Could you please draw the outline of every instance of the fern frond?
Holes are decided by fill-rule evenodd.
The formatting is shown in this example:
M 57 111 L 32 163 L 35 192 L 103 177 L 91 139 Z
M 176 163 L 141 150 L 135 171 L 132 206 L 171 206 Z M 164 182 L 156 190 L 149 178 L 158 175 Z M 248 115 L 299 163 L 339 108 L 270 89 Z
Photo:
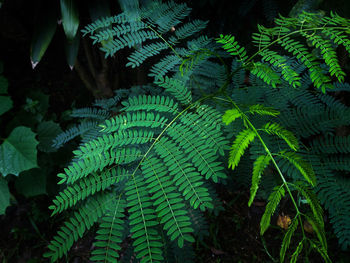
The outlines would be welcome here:
M 53 147 L 58 148 L 59 148 L 66 143 L 78 136 L 96 127 L 99 123 L 100 122 L 92 121 L 85 121 L 80 124 L 73 127 L 69 129 L 58 135 L 57 136 L 53 141 Z
M 182 248 L 185 240 L 192 242 L 194 242 L 193 236 L 189 235 L 193 233 L 193 229 L 191 226 L 191 222 L 187 212 L 184 208 L 185 206 L 184 202 L 180 194 L 175 191 L 176 187 L 172 185 L 172 180 L 165 166 L 157 158 L 151 158 L 144 162 L 143 163 L 143 173 L 148 190 L 152 195 L 151 199 L 155 201 L 153 205 L 155 206 L 157 214 L 161 219 L 160 223 L 164 224 L 164 229 L 172 241 L 176 239 L 180 248 Z
M 127 101 L 123 101 L 122 104 L 125 107 L 120 110 L 125 111 L 136 111 L 143 110 L 148 111 L 155 110 L 158 112 L 167 112 L 175 114 L 178 113 L 178 103 L 176 103 L 171 99 L 169 97 L 159 96 L 152 96 L 140 95 L 137 97 L 130 97 Z
M 275 135 L 284 140 L 292 150 L 297 151 L 299 147 L 298 141 L 296 137 L 295 137 L 293 133 L 285 129 L 278 124 L 276 123 L 268 122 L 270 123 L 266 123 L 261 130 L 271 135 Z
M 100 132 L 110 133 L 114 132 L 118 130 L 123 130 L 128 129 L 134 127 L 151 127 L 149 128 L 164 127 L 167 123 L 168 119 L 163 116 L 150 112 L 138 111 L 132 114 L 128 113 L 125 115 L 120 115 L 105 121 L 106 123 L 98 125 L 102 128 Z
M 269 226 L 270 224 L 271 217 L 274 213 L 276 209 L 282 198 L 285 194 L 285 191 L 283 185 L 279 186 L 276 186 L 271 193 L 268 199 L 268 202 L 266 206 L 265 211 L 261 219 L 260 224 L 260 234 L 263 235 Z
M 322 138 L 317 138 L 312 141 L 312 148 L 313 152 L 320 154 L 330 154 L 343 153 L 347 154 L 350 153 L 350 136 L 333 136 L 327 135 L 329 136 L 325 136 Z
M 253 105 L 249 106 L 249 110 L 248 112 L 252 114 L 267 115 L 275 117 L 280 114 L 280 112 L 271 107 L 267 107 L 263 105 L 259 104 L 255 104 L 257 105 Z
M 221 34 L 219 38 L 216 39 L 217 42 L 223 45 L 222 47 L 229 53 L 233 56 L 238 56 L 239 59 L 237 60 L 240 62 L 244 65 L 245 62 L 248 58 L 245 48 L 240 46 L 237 41 L 236 41 L 234 36 L 229 35 L 225 35 L 225 36 Z
M 195 209 L 199 207 L 202 211 L 206 208 L 213 208 L 212 200 L 208 192 L 207 188 L 202 187 L 203 183 L 202 177 L 200 175 L 187 161 L 188 157 L 183 154 L 175 144 L 163 137 L 159 141 L 155 146 L 155 150 L 161 157 L 165 159 L 165 163 L 168 169 L 170 175 L 172 175 L 175 183 L 179 188 L 179 190 L 184 194 L 185 200 L 189 200 L 191 204 Z
M 300 42 L 296 40 L 289 37 L 287 37 L 278 40 L 278 43 L 287 51 L 291 53 L 305 65 L 308 69 L 310 73 L 310 77 L 315 86 L 325 92 L 326 89 L 331 89 L 330 78 L 324 74 L 322 69 L 315 56 L 308 52 L 308 49 Z
M 253 168 L 253 173 L 250 191 L 250 197 L 248 202 L 248 206 L 251 206 L 256 194 L 259 187 L 259 183 L 262 175 L 263 174 L 265 169 L 269 164 L 271 160 L 271 157 L 268 155 L 264 156 L 263 154 L 262 156 L 260 156 L 254 161 Z
M 92 195 L 101 191 L 103 191 L 127 175 L 126 171 L 123 170 L 119 169 L 106 170 L 98 174 L 94 174 L 88 177 L 82 179 L 72 186 L 69 186 L 59 193 L 53 201 L 53 205 L 48 208 L 52 210 L 52 215 L 59 213 L 65 210 L 70 207 L 74 206 L 78 201 L 83 200 Z
M 192 98 L 191 93 L 182 81 L 178 79 L 172 78 L 165 76 L 165 78 L 159 76 L 159 77 L 154 83 L 162 87 L 168 92 L 171 94 L 179 101 L 183 104 L 189 104 L 192 102 Z
M 220 129 L 219 130 L 220 125 L 215 125 L 212 120 L 213 114 L 217 119 L 219 115 L 218 111 L 212 110 L 215 112 L 211 112 L 209 108 L 206 112 L 203 106 L 199 111 L 197 109 L 198 114 L 186 113 L 180 116 L 179 119 L 180 122 L 185 125 L 192 130 L 192 132 L 196 134 L 199 138 L 206 140 L 206 144 L 211 147 L 214 153 L 219 152 L 219 154 L 224 155 L 224 150 L 227 149 L 227 142 L 221 134 Z M 196 125 L 200 121 L 202 125 Z
M 327 246 L 325 230 L 324 229 L 323 222 L 322 220 L 322 225 L 319 224 L 319 219 L 318 219 L 311 215 L 305 215 L 305 216 L 307 220 L 311 225 L 317 236 L 321 245 L 324 249 L 325 250 L 327 250 Z
M 53 262 L 67 254 L 68 250 L 72 247 L 73 243 L 83 236 L 84 233 L 92 227 L 95 222 L 103 215 L 109 204 L 115 200 L 112 194 L 104 194 L 89 199 L 81 208 L 74 213 L 74 215 L 67 220 L 57 233 L 57 234 L 53 239 L 48 246 L 49 251 L 44 254 L 44 257 L 51 258 L 51 262 Z
M 155 226 L 158 226 L 156 211 L 153 209 L 151 199 L 149 196 L 144 180 L 139 177 L 132 176 L 134 177 L 127 183 L 126 189 L 126 197 L 129 215 L 130 231 L 134 240 L 133 245 L 135 248 L 136 257 L 144 262 L 158 262 L 163 260 L 162 251 L 161 247 L 162 247 L 161 237 Z
M 169 45 L 163 42 L 158 42 L 147 45 L 145 45 L 133 52 L 128 58 L 129 61 L 126 65 L 126 67 L 130 66 L 133 68 L 140 66 L 146 59 L 157 55 L 163 51 L 169 48 Z
M 293 185 L 302 195 L 305 198 L 313 213 L 313 217 L 315 218 L 316 222 L 319 226 L 323 228 L 324 227 L 323 216 L 323 210 L 315 193 L 310 189 L 306 187 L 300 183 L 295 183 L 297 184 L 293 184 Z
M 256 134 L 253 130 L 249 129 L 245 129 L 239 133 L 234 141 L 229 154 L 229 169 L 230 167 L 233 169 L 237 166 L 244 152 L 249 145 L 254 139 L 256 135 Z
M 156 79 L 158 79 L 165 76 L 168 72 L 180 65 L 182 61 L 178 56 L 174 55 L 168 55 L 163 58 L 157 63 L 152 66 L 148 75 L 148 76 L 153 77 Z
M 270 63 L 270 64 L 278 69 L 281 73 L 284 79 L 285 80 L 291 85 L 295 88 L 300 86 L 301 84 L 300 80 L 301 78 L 297 72 L 293 70 L 293 69 L 287 62 L 287 58 L 280 55 L 276 52 L 271 50 L 264 49 L 266 50 L 260 50 L 262 51 L 258 54 L 262 56 L 262 61 Z
M 167 132 L 180 146 L 188 155 L 188 157 L 191 161 L 205 177 L 207 179 L 211 179 L 216 182 L 221 178 L 226 178 L 226 176 L 223 172 L 223 167 L 221 166 L 221 162 L 217 162 L 217 156 L 211 148 L 207 143 L 205 138 L 198 138 L 195 133 L 192 133 L 190 128 L 184 126 L 180 124 L 178 124 L 168 129 Z
M 99 225 L 99 230 L 97 231 L 96 242 L 94 242 L 94 249 L 91 253 L 90 261 L 91 259 L 95 262 L 110 262 L 108 263 L 116 262 L 119 257 L 118 251 L 121 249 L 120 244 L 122 241 L 123 224 L 124 224 L 123 218 L 125 217 L 124 212 L 126 206 L 126 202 L 120 194 L 113 203 L 109 204 L 106 212 L 102 218 L 102 221 Z
M 72 117 L 79 118 L 88 118 L 92 119 L 103 120 L 110 117 L 110 115 L 108 111 L 100 109 L 92 108 L 82 108 L 80 109 L 74 109 L 71 114 Z
M 283 151 L 277 154 L 277 155 L 281 157 L 289 162 L 294 165 L 303 176 L 305 180 L 313 186 L 317 185 L 316 184 L 316 177 L 311 165 L 307 162 L 299 155 L 294 152 L 287 152 Z
M 288 228 L 288 229 L 283 238 L 282 245 L 280 252 L 280 262 L 284 262 L 285 255 L 287 250 L 288 250 L 292 236 L 296 230 L 299 222 L 297 218 L 294 218 Z
M 141 44 L 145 41 L 148 40 L 158 39 L 158 35 L 154 32 L 149 30 L 145 31 L 138 31 L 126 34 L 121 36 L 117 39 L 112 40 L 107 42 L 101 49 L 105 54 L 105 57 L 112 56 L 118 51 L 126 47 L 130 48 L 136 45 Z
M 331 76 L 335 76 L 338 80 L 339 82 L 343 82 L 344 81 L 345 73 L 341 68 L 338 61 L 337 56 L 335 49 L 332 45 L 331 41 L 325 39 L 318 35 L 314 34 L 308 34 L 302 31 L 300 33 L 310 41 L 312 45 L 319 49 L 322 55 L 325 62 L 329 67 L 329 71 Z
M 252 74 L 256 76 L 262 80 L 267 84 L 273 86 L 271 87 L 276 88 L 280 83 L 281 85 L 280 77 L 281 76 L 277 73 L 266 64 L 259 62 L 254 62 L 251 71 Z
M 194 20 L 192 21 L 187 23 L 178 28 L 176 28 L 175 32 L 176 40 L 177 41 L 181 39 L 184 39 L 189 37 L 195 33 L 205 29 L 208 23 L 207 21 L 198 20 Z M 176 41 L 171 41 L 171 42 L 175 42 Z
M 301 252 L 303 248 L 304 240 L 304 239 L 300 241 L 295 251 L 292 255 L 291 258 L 290 263 L 296 263 L 299 255 L 300 255 Z
M 232 122 L 236 120 L 237 118 L 241 118 L 242 114 L 242 112 L 241 112 L 237 109 L 229 109 L 231 110 L 227 110 L 223 116 L 222 119 L 225 124 L 228 125 Z

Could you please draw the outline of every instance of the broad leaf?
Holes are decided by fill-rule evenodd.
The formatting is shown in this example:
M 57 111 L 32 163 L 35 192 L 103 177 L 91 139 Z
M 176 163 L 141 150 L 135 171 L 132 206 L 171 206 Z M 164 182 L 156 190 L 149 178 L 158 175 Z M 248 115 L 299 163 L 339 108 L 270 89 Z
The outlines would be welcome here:
M 12 174 L 17 175 L 22 171 L 37 167 L 37 152 L 36 147 L 38 143 L 35 138 L 35 133 L 32 132 L 30 128 L 20 126 L 15 128 L 7 139 L 3 143 L 0 147 L 0 172 L 4 177 L 8 174 Z
M 71 70 L 72 70 L 75 64 L 79 49 L 80 38 L 79 34 L 76 34 L 75 38 L 71 40 L 67 39 L 65 45 L 65 50 L 67 62 Z
M 38 63 L 39 63 L 51 41 L 56 30 L 57 20 L 56 13 L 52 10 L 52 6 L 49 11 L 41 12 L 42 16 L 40 17 L 35 29 L 32 40 L 30 54 L 31 52 L 31 58 L 32 68 L 34 69 Z

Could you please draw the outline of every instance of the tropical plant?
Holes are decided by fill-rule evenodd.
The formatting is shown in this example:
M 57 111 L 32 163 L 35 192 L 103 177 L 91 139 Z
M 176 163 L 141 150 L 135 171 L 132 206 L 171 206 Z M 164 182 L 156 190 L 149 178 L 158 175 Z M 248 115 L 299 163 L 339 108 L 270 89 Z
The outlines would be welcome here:
M 275 20 L 277 26 L 273 28 L 259 27 L 259 33 L 252 36 L 258 51 L 251 56 L 230 36 L 222 36 L 216 41 L 203 35 L 196 37 L 196 33 L 205 28 L 206 22 L 198 20 L 183 22 L 190 12 L 188 5 L 169 2 L 152 1 L 136 9 L 130 9 L 116 16 L 101 19 L 87 26 L 83 31 L 99 44 L 107 56 L 114 56 L 120 49 L 132 48 L 126 66 L 137 67 L 149 60 L 160 57 L 159 61 L 150 66 L 149 76 L 155 79 L 145 95 L 131 96 L 113 109 L 83 109 L 75 114 L 79 117 L 88 117 L 97 121 L 86 127 L 79 126 L 57 138 L 55 142 L 59 146 L 77 135 L 83 135 L 83 140 L 75 152 L 72 161 L 58 176 L 67 187 L 56 196 L 50 208 L 54 216 L 71 208 L 72 212 L 48 246 L 49 250 L 44 255 L 54 261 L 64 256 L 76 241 L 95 224 L 99 224 L 91 260 L 101 262 L 127 261 L 129 253 L 123 253 L 122 243 L 131 235 L 133 252 L 140 262 L 178 261 L 191 250 L 190 243 L 201 236 L 203 211 L 217 212 L 217 200 L 212 184 L 225 181 L 227 176 L 223 163 L 228 144 L 227 137 L 235 137 L 228 158 L 228 167 L 239 171 L 241 158 L 248 154 L 253 161 L 250 206 L 256 196 L 265 197 L 259 191 L 269 185 L 266 209 L 261 221 L 261 235 L 269 228 L 272 216 L 287 192 L 295 210 L 295 215 L 283 239 L 279 260 L 283 262 L 295 230 L 300 229 L 302 237 L 290 260 L 295 263 L 304 246 L 314 248 L 329 263 L 324 229 L 323 212 L 314 189 L 315 185 L 320 199 L 329 193 L 336 180 L 329 182 L 321 178 L 335 177 L 331 172 L 323 175 L 320 167 L 325 162 L 312 145 L 322 145 L 322 141 L 308 146 L 301 145 L 300 141 L 316 134 L 328 134 L 347 122 L 340 117 L 347 107 L 325 92 L 332 88 L 338 90 L 347 89 L 347 84 L 341 84 L 345 76 L 335 54 L 335 45 L 344 45 L 349 52 L 349 21 L 334 14 L 328 17 L 305 13 L 295 18 L 280 18 Z M 307 219 L 314 229 L 317 239 L 307 236 L 303 229 L 303 219 Z M 338 170 L 346 166 L 338 159 L 325 159 Z M 337 154 L 348 149 L 340 149 L 340 139 L 327 139 L 339 146 L 329 149 Z M 273 178 L 263 175 L 269 165 L 280 179 Z M 230 70 L 225 63 L 231 55 L 235 56 Z M 340 241 L 346 249 L 349 236 L 341 237 Z M 282 48 L 276 51 L 270 49 L 277 44 Z M 300 120 L 304 125 L 301 130 L 298 126 Z M 262 61 L 252 60 L 259 55 Z M 334 84 L 331 77 L 340 80 Z M 335 220 L 342 220 L 334 213 Z M 302 36 L 308 45 L 302 44 Z M 335 229 L 344 228 L 335 224 Z M 283 50 L 293 57 L 287 57 Z M 315 128 L 314 123 L 322 124 Z

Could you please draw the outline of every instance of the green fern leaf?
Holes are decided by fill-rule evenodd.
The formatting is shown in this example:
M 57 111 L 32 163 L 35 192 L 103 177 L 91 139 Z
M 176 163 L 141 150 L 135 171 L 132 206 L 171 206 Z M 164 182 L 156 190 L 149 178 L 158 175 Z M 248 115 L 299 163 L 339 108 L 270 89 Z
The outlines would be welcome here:
M 151 199 L 155 201 L 154 203 L 155 209 L 161 219 L 160 223 L 164 224 L 164 229 L 172 241 L 177 239 L 179 247 L 183 247 L 184 240 L 194 242 L 193 238 L 190 234 L 194 232 L 191 226 L 190 218 L 186 210 L 184 209 L 185 205 L 180 194 L 175 191 L 176 187 L 171 184 L 172 180 L 166 167 L 157 158 L 153 158 L 143 162 L 143 173 L 146 180 L 148 191 L 152 195 Z
M 295 166 L 298 170 L 303 176 L 305 180 L 313 186 L 317 185 L 316 184 L 316 178 L 315 174 L 311 165 L 307 162 L 299 155 L 293 152 L 287 152 L 283 151 L 277 154 L 277 155 L 288 161 Z
M 276 88 L 280 83 L 281 85 L 280 77 L 281 76 L 277 73 L 270 67 L 266 64 L 259 62 L 254 62 L 251 71 L 251 73 L 259 78 L 269 85 L 270 85 L 274 88 Z
M 189 157 L 184 155 L 176 145 L 164 137 L 163 136 L 155 146 L 156 152 L 164 159 L 170 175 L 173 176 L 173 179 L 176 185 L 183 194 L 185 200 L 189 200 L 191 205 L 194 209 L 199 208 L 203 211 L 207 208 L 213 208 L 212 199 L 209 193 L 207 188 L 203 187 L 203 180 L 199 173 L 189 165 L 187 161 Z
M 259 104 L 255 104 L 257 105 L 253 105 L 249 106 L 249 110 L 248 112 L 252 114 L 267 115 L 275 117 L 280 114 L 280 112 L 271 107 L 264 107 L 266 106 Z
M 318 219 L 310 215 L 305 215 L 306 218 L 311 225 L 317 236 L 321 245 L 325 251 L 327 251 L 327 247 L 326 236 L 325 231 L 323 225 L 323 221 L 321 226 L 320 223 L 319 225 Z
M 287 82 L 295 88 L 300 86 L 301 85 L 300 80 L 301 78 L 298 73 L 291 68 L 288 64 L 287 62 L 287 58 L 280 55 L 277 52 L 265 49 L 266 50 L 261 50 L 259 54 L 260 55 L 262 56 L 262 61 L 270 63 L 273 66 L 280 70 L 283 77 Z
M 178 100 L 183 104 L 190 104 L 192 101 L 192 97 L 190 92 L 185 85 L 180 79 L 170 78 L 166 76 L 164 78 L 160 76 L 159 77 L 154 83 L 159 86 L 162 87 L 171 94 Z
M 303 195 L 311 209 L 313 213 L 313 215 L 318 225 L 319 225 L 323 228 L 324 227 L 323 216 L 323 210 L 315 193 L 310 189 L 306 187 L 300 183 L 295 183 L 297 184 L 293 184 L 296 189 Z
M 282 246 L 280 252 L 280 262 L 284 262 L 285 255 L 287 250 L 289 247 L 292 235 L 293 235 L 297 228 L 298 224 L 298 219 L 296 218 L 295 217 L 292 221 L 291 225 L 289 225 L 288 229 L 284 236 L 282 243 Z
M 253 173 L 251 186 L 250 191 L 250 198 L 248 202 L 248 206 L 251 206 L 256 194 L 259 187 L 259 183 L 262 175 L 265 169 L 269 164 L 271 160 L 271 157 L 268 155 L 264 156 L 264 155 L 260 156 L 255 160 L 255 161 L 253 165 Z
M 103 194 L 90 199 L 78 210 L 74 214 L 71 218 L 67 220 L 57 233 L 57 234 L 53 239 L 48 246 L 49 251 L 44 254 L 44 257 L 50 258 L 51 262 L 55 262 L 57 259 L 62 257 L 67 254 L 68 250 L 72 247 L 73 243 L 83 236 L 84 233 L 92 227 L 95 222 L 100 218 L 105 211 L 109 203 L 113 201 L 115 197 L 111 194 Z
M 115 201 L 108 205 L 107 211 L 102 218 L 102 222 L 99 224 L 99 230 L 97 231 L 96 242 L 94 242 L 94 249 L 91 254 L 90 260 L 97 262 L 110 262 L 108 263 L 116 262 L 119 256 L 118 252 L 121 248 L 119 244 L 122 242 L 122 237 L 123 225 L 124 221 L 122 219 L 124 216 L 124 211 L 126 206 L 126 202 L 122 199 L 120 195 Z
M 222 119 L 225 124 L 228 125 L 232 122 L 236 120 L 236 119 L 241 117 L 242 115 L 242 113 L 237 109 L 229 109 L 231 110 L 227 110 L 223 116 Z
M 178 103 L 175 103 L 174 100 L 170 99 L 169 97 L 159 96 L 150 96 L 142 95 L 144 96 L 139 95 L 138 97 L 130 97 L 127 101 L 123 101 L 122 104 L 125 107 L 121 109 L 124 111 L 136 111 L 143 110 L 150 111 L 155 110 L 158 112 L 167 112 L 175 114 L 179 113 L 178 112 Z
M 229 169 L 230 167 L 233 169 L 237 166 L 244 152 L 249 145 L 254 139 L 256 135 L 254 131 L 250 129 L 245 129 L 239 133 L 234 141 L 229 154 Z
M 304 239 L 301 241 L 300 241 L 295 251 L 292 255 L 290 262 L 291 263 L 296 263 L 299 255 L 300 255 L 301 252 L 303 248 Z
M 269 122 L 270 123 L 265 124 L 263 128 L 260 130 L 262 130 L 271 135 L 276 135 L 280 138 L 284 140 L 292 150 L 297 151 L 299 148 L 298 141 L 296 137 L 295 137 L 293 133 L 285 129 L 278 124 Z
M 216 39 L 217 42 L 223 45 L 223 48 L 229 53 L 233 56 L 238 56 L 241 63 L 244 64 L 245 62 L 248 58 L 245 48 L 240 46 L 237 41 L 236 41 L 234 36 L 229 35 L 225 35 L 225 36 L 221 34 L 219 38 Z
M 260 224 L 260 234 L 263 235 L 269 226 L 270 224 L 271 217 L 274 213 L 283 196 L 285 195 L 285 191 L 283 185 L 281 186 L 276 186 L 271 193 L 268 199 L 268 202 L 266 206 L 265 211 L 261 219 Z
M 163 260 L 162 251 L 161 247 L 162 247 L 161 237 L 155 227 L 158 225 L 156 213 L 152 206 L 151 198 L 150 198 L 144 181 L 139 177 L 134 177 L 127 183 L 126 192 L 127 205 L 129 208 L 130 231 L 134 240 L 133 245 L 135 248 L 134 250 L 138 259 L 142 258 L 142 262 L 158 262 Z

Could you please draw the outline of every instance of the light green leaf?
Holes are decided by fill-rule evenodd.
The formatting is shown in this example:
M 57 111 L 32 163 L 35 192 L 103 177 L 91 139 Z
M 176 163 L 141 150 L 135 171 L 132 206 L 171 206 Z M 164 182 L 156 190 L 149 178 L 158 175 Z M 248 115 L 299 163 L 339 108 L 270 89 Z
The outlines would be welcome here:
M 35 133 L 32 132 L 30 128 L 20 126 L 15 128 L 7 139 L 3 143 L 0 147 L 0 172 L 4 177 L 8 174 L 12 174 L 17 175 L 22 171 L 37 167 L 37 151 L 36 147 L 38 143 L 35 138 Z
M 10 194 L 7 182 L 4 178 L 0 177 L 0 215 L 1 215 L 5 214 L 6 208 L 9 206 L 10 202 Z
M 266 107 L 260 104 L 255 104 L 257 105 L 251 105 L 249 108 L 249 112 L 253 114 L 266 115 L 274 116 L 274 117 L 280 114 L 280 112 L 271 107 Z
M 301 252 L 303 248 L 303 245 L 304 239 L 300 241 L 296 249 L 291 258 L 290 263 L 296 263 L 299 255 Z
M 34 69 L 38 63 L 39 63 L 51 41 L 56 30 L 57 22 L 57 18 L 55 13 L 52 7 L 48 10 L 50 11 L 41 12 L 42 16 L 40 17 L 35 29 L 32 40 L 30 54 L 31 52 L 31 58 L 32 68 Z
M 35 168 L 37 169 L 32 169 L 28 171 L 24 171 L 24 172 L 20 174 L 19 178 L 16 180 L 15 185 L 17 191 L 22 194 L 26 197 L 30 197 L 37 196 L 43 194 L 47 194 L 46 189 L 46 176 L 45 172 L 41 169 Z
M 271 217 L 274 213 L 283 196 L 285 195 L 285 191 L 283 185 L 281 186 L 276 186 L 271 193 L 268 199 L 268 202 L 263 215 L 261 219 L 260 226 L 260 231 L 261 235 L 263 235 L 269 226 L 270 224 Z
M 302 174 L 306 181 L 310 183 L 313 186 L 317 185 L 316 184 L 316 177 L 312 167 L 311 164 L 306 161 L 299 155 L 298 155 L 294 152 L 287 152 L 283 151 L 278 154 L 278 155 L 287 160 L 296 167 L 301 174 Z
M 237 109 L 231 109 L 226 111 L 222 118 L 223 122 L 227 125 L 234 121 L 236 119 L 241 117 L 242 116 L 241 112 Z
M 60 0 L 61 13 L 62 17 L 62 22 L 65 34 L 68 39 L 69 40 L 73 40 L 76 36 L 79 25 L 79 13 L 75 3 L 75 0 Z
M 291 238 L 297 228 L 298 224 L 298 218 L 294 218 L 291 224 L 288 228 L 288 230 L 284 236 L 282 243 L 282 246 L 280 252 L 280 262 L 284 262 L 285 254 L 290 244 Z
M 250 129 L 246 129 L 246 130 L 241 131 L 237 136 L 231 148 L 231 150 L 229 154 L 229 168 L 232 167 L 232 170 L 237 166 L 244 152 L 249 145 L 254 139 L 256 135 L 254 131 Z
M 296 151 L 299 147 L 298 141 L 296 137 L 295 137 L 293 133 L 285 129 L 278 124 L 276 123 L 272 123 L 268 122 L 262 129 L 262 130 L 271 135 L 275 135 L 284 140 L 292 150 Z
M 266 167 L 268 166 L 271 159 L 272 158 L 268 155 L 264 156 L 264 155 L 260 156 L 255 160 L 255 161 L 253 165 L 253 171 L 252 182 L 250 190 L 250 198 L 248 202 L 248 206 L 252 206 L 251 205 L 254 199 L 259 186 L 259 183 L 262 175 Z

